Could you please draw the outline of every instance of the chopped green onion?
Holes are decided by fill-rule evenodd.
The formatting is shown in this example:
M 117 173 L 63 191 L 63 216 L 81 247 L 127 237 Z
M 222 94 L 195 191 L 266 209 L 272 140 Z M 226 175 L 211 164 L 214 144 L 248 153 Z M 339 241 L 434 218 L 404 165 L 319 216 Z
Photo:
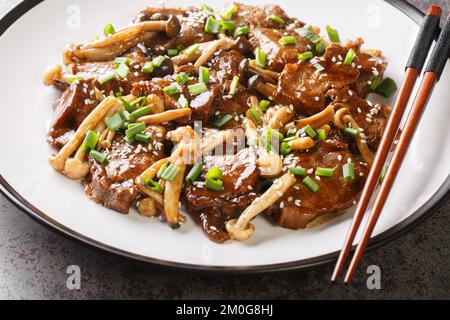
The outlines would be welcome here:
M 100 164 L 102 164 L 106 161 L 107 157 L 107 155 L 106 153 L 102 153 L 94 149 L 89 152 L 89 157 L 93 158 L 96 161 Z
M 215 191 L 222 191 L 223 187 L 223 181 L 219 180 L 217 180 L 207 179 L 205 183 L 205 187 L 210 190 Z
M 125 136 L 124 139 L 127 143 L 127 144 L 131 145 L 135 142 L 135 138 L 133 137 L 131 137 Z
M 287 135 L 288 137 L 292 136 L 296 136 L 297 132 L 298 132 L 298 130 L 294 128 L 292 128 L 287 131 Z M 296 138 L 298 137 L 294 137 Z
M 129 112 L 125 110 L 119 109 L 117 112 L 121 117 L 123 121 L 127 121 L 128 122 L 132 121 L 132 120 L 131 116 Z
M 344 64 L 349 65 L 351 65 L 353 61 L 356 56 L 356 54 L 354 50 L 353 49 L 349 49 L 349 50 L 346 55 L 344 62 Z
M 163 91 L 170 96 L 174 95 L 178 93 L 179 93 L 179 87 L 174 84 L 173 84 L 169 86 L 164 88 Z
M 130 70 L 128 66 L 126 64 L 122 63 L 123 64 L 120 64 L 116 71 L 117 75 L 122 79 L 124 79 L 128 74 Z
M 317 167 L 315 172 L 316 176 L 327 177 L 332 177 L 334 174 L 334 169 L 330 168 Z
M 196 96 L 206 92 L 208 91 L 208 89 L 205 83 L 201 82 L 196 84 L 190 85 L 189 84 L 188 89 L 190 93 L 192 96 Z
M 236 11 L 237 13 L 238 7 L 235 5 L 233 5 L 226 8 L 220 13 L 220 17 L 225 20 L 229 20 Z
M 126 111 L 130 113 L 135 111 L 137 109 L 132 105 L 130 104 L 121 97 L 118 98 L 118 99 L 122 104 L 124 107 Z
M 345 135 L 353 137 L 357 137 L 359 133 L 360 132 L 356 129 L 352 128 L 346 128 L 343 130 Z
M 316 52 L 318 55 L 322 55 L 325 52 L 326 48 L 326 42 L 322 40 L 318 42 L 316 46 Z
M 145 104 L 146 102 L 146 97 L 144 96 L 139 98 L 138 98 L 130 103 L 130 105 L 135 107 L 137 106 L 141 106 Z
M 181 169 L 177 166 L 173 164 L 170 164 L 164 171 L 161 176 L 161 179 L 165 180 L 170 182 L 173 181 L 180 171 Z
M 167 164 L 166 163 L 162 165 L 157 174 L 157 178 L 160 179 L 161 179 L 162 175 L 166 169 L 167 168 Z
M 202 11 L 205 11 L 214 12 L 214 9 L 209 6 L 205 5 L 202 5 L 201 8 Z
M 220 22 L 221 30 L 227 31 L 231 31 L 235 30 L 236 26 L 234 22 L 232 21 L 222 21 Z
M 303 26 L 305 27 L 301 28 L 295 30 L 300 36 L 305 38 L 315 44 L 322 40 L 322 38 L 318 35 L 314 33 L 310 30 L 310 26 Z
M 337 43 L 340 43 L 340 39 L 339 34 L 337 30 L 333 29 L 328 25 L 327 24 L 326 28 L 330 41 Z
M 299 138 L 295 136 L 291 136 L 289 137 L 288 137 L 284 139 L 283 138 L 283 142 L 290 142 L 298 139 Z
M 315 138 L 317 135 L 316 131 L 309 125 L 304 128 L 304 129 L 307 134 L 312 138 Z
M 119 58 L 115 58 L 114 62 L 116 65 L 117 66 L 121 65 L 119 64 L 124 64 L 128 66 L 131 63 L 131 59 L 130 58 L 122 57 L 117 57 Z
M 135 139 L 138 141 L 142 142 L 147 143 L 152 139 L 152 135 L 150 134 L 146 134 L 138 133 L 140 134 L 136 134 Z
M 243 36 L 247 36 L 250 32 L 250 30 L 248 26 L 241 26 L 237 28 L 236 27 L 234 34 L 233 33 L 234 38 L 237 38 Z
M 104 35 L 107 37 L 114 34 L 115 33 L 115 29 L 111 23 L 107 24 L 104 28 Z
M 189 108 L 190 106 L 189 102 L 185 97 L 183 94 L 181 94 L 178 100 L 179 105 L 183 108 Z
M 153 65 L 158 68 L 160 68 L 164 62 L 165 62 L 167 58 L 164 56 L 159 56 L 155 58 L 152 61 Z
M 279 43 L 284 46 L 291 45 L 295 45 L 297 42 L 296 38 L 293 36 L 285 36 L 281 38 L 280 37 Z
M 81 76 L 73 75 L 70 76 L 69 77 L 69 81 L 68 79 L 69 84 L 72 84 L 78 80 L 78 81 L 83 80 L 85 79 Z
M 117 131 L 122 127 L 123 121 L 121 115 L 118 113 L 117 113 L 113 115 L 113 116 L 105 118 L 105 123 L 110 130 L 113 131 Z
M 267 100 L 261 100 L 258 105 L 262 112 L 263 110 L 264 114 L 267 110 L 268 105 L 269 106 L 271 102 Z
M 280 141 L 284 139 L 284 138 L 283 134 L 276 130 L 269 128 L 266 130 L 266 134 L 272 138 L 280 140 Z
M 218 34 L 220 31 L 221 27 L 219 21 L 218 21 L 212 17 L 208 17 L 204 28 L 205 32 L 213 34 Z
M 199 50 L 200 46 L 199 44 L 194 44 L 196 45 L 193 45 L 186 49 L 183 53 L 186 55 L 190 56 L 194 54 Z
M 375 91 L 381 82 L 381 78 L 377 76 L 378 77 L 375 77 L 372 81 L 371 86 L 370 84 L 370 89 L 373 91 Z
M 385 78 L 378 86 L 376 89 L 376 92 L 381 95 L 387 98 L 393 94 L 398 88 L 396 83 L 393 79 L 389 78 Z
M 255 108 L 250 108 L 249 110 L 252 117 L 255 121 L 257 123 L 261 123 L 262 121 L 260 114 L 259 114 L 257 109 Z
M 267 55 L 263 52 L 261 48 L 258 47 L 256 50 L 255 57 L 256 55 L 256 66 L 260 68 L 265 68 L 266 66 Z
M 217 117 L 214 122 L 214 125 L 219 128 L 223 127 L 224 125 L 233 119 L 233 116 L 229 115 L 222 115 L 224 116 Z
M 119 91 L 120 92 L 116 92 L 115 95 L 117 97 L 122 97 L 123 95 L 123 93 Z
M 147 107 L 143 107 L 139 109 L 138 109 L 131 113 L 131 118 L 133 119 L 137 119 L 144 116 L 149 114 L 152 110 L 152 107 L 150 106 L 145 106 Z
M 285 22 L 282 18 L 274 14 L 273 14 L 269 16 L 270 19 L 277 23 L 281 25 L 283 25 Z
M 136 135 L 143 132 L 146 128 L 146 127 L 145 123 L 141 123 L 132 127 L 128 127 L 130 128 L 125 132 L 127 138 L 132 139 L 130 138 L 134 139 Z
M 203 66 L 199 68 L 199 80 L 204 83 L 207 84 L 209 83 L 210 79 L 210 72 L 209 68 L 203 67 Z
M 155 64 L 154 66 L 153 62 L 146 62 L 143 67 L 142 70 L 142 72 L 148 74 L 154 72 L 155 68 Z
M 281 150 L 280 151 L 283 156 L 287 156 L 292 152 L 292 148 L 289 144 L 288 142 L 282 142 L 281 146 Z
M 180 52 L 185 49 L 185 46 L 181 44 L 177 44 L 175 48 Z
M 84 152 L 88 152 L 89 150 L 94 149 L 97 145 L 99 138 L 99 136 L 93 131 L 91 130 L 87 133 L 82 145 L 82 149 Z
M 182 72 L 176 75 L 176 81 L 181 85 L 182 85 L 188 82 L 189 80 L 189 76 L 184 72 Z
M 203 164 L 195 164 L 186 177 L 185 181 L 190 184 L 191 184 L 199 179 L 200 176 L 203 168 Z
M 99 83 L 103 85 L 104 84 L 115 78 L 115 72 L 111 71 L 99 76 L 97 80 Z
M 297 176 L 302 176 L 306 175 L 306 169 L 299 167 L 293 167 L 289 169 L 289 171 L 292 175 Z
M 159 183 L 154 181 L 151 179 L 147 178 L 146 180 L 145 178 L 145 186 L 149 189 L 158 193 L 162 193 L 163 192 L 163 188 L 162 187 Z
M 127 130 L 130 123 L 129 121 L 124 121 L 120 129 L 123 130 Z
M 320 189 L 319 185 L 312 179 L 310 177 L 306 177 L 303 181 L 303 182 L 311 191 L 315 193 L 316 192 Z
M 325 129 L 320 129 L 318 130 L 317 131 L 317 132 L 319 139 L 323 141 L 327 139 L 325 138 L 327 138 Z
M 236 93 L 240 78 L 238 77 L 240 76 L 234 76 L 232 81 L 230 85 L 230 89 L 229 94 L 232 96 L 234 96 Z
M 298 60 L 307 60 L 312 58 L 313 57 L 313 53 L 311 52 L 307 52 L 299 54 L 298 58 L 300 59 Z
M 213 168 L 209 170 L 206 175 L 206 179 L 218 180 L 222 180 L 223 178 L 223 171 L 219 168 Z
M 177 56 L 179 53 L 180 52 L 176 49 L 169 49 L 167 52 L 167 53 L 170 57 Z
M 346 163 L 343 167 L 343 176 L 346 181 L 354 180 L 355 176 L 355 167 L 354 163 Z

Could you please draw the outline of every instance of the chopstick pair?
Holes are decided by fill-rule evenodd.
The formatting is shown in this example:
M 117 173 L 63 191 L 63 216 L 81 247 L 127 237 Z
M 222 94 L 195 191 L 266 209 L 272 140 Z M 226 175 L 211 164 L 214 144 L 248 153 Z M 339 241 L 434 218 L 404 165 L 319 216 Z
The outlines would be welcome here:
M 439 29 L 439 24 L 442 11 L 438 6 L 432 6 L 428 9 L 406 67 L 405 77 L 377 153 L 357 207 L 352 223 L 332 276 L 331 281 L 335 282 L 342 271 L 349 255 L 356 235 L 375 189 L 379 182 L 379 178 L 388 157 L 414 86 L 423 69 L 435 35 Z M 368 241 L 371 236 L 386 201 L 423 112 L 434 89 L 435 85 L 439 80 L 450 54 L 450 16 L 448 16 L 441 32 L 426 69 L 421 83 L 389 166 L 360 241 L 356 248 L 354 255 L 344 280 L 345 283 L 349 283 L 359 264 Z

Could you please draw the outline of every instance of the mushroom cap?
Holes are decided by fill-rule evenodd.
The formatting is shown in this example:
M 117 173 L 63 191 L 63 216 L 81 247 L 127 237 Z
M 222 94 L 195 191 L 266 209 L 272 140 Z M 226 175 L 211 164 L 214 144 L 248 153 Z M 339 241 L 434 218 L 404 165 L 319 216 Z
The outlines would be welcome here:
M 64 159 L 56 154 L 52 154 L 49 159 L 48 161 L 51 166 L 52 166 L 54 170 L 58 172 L 62 172 L 64 169 L 65 163 L 65 159 Z
M 90 166 L 89 164 L 83 162 L 76 159 L 68 159 L 65 164 L 64 172 L 66 176 L 70 179 L 74 180 L 78 180 L 82 178 L 89 172 Z
M 255 231 L 255 227 L 250 223 L 247 224 L 247 229 L 240 229 L 237 225 L 238 220 L 237 219 L 233 219 L 233 220 L 228 221 L 226 225 L 226 229 L 231 237 L 239 241 L 244 241 L 250 238 L 254 232 Z
M 248 81 L 248 89 L 256 91 L 258 86 L 258 85 L 262 83 L 263 79 L 260 75 L 253 75 Z
M 62 73 L 62 67 L 59 65 L 52 65 L 47 68 L 44 72 L 42 77 L 42 81 L 44 85 L 49 86 L 53 85 L 55 82 L 55 80 L 57 80 L 61 79 Z
M 174 37 L 178 35 L 181 29 L 181 24 L 179 20 L 176 16 L 172 15 L 171 15 L 167 21 L 166 24 L 166 32 L 168 37 Z

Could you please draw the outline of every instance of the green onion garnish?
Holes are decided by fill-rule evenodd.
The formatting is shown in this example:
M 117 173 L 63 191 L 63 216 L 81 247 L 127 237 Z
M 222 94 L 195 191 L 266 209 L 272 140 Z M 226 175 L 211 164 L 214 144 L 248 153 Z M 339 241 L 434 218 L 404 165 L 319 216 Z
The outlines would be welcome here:
M 69 77 L 69 81 L 68 79 L 69 84 L 73 84 L 76 81 L 84 80 L 84 78 L 82 76 L 72 75 L 70 76 Z
M 347 52 L 346 58 L 345 56 L 344 64 L 349 65 L 351 65 L 353 61 L 356 56 L 355 50 L 351 49 Z
M 126 140 L 127 144 L 131 145 L 135 142 L 135 138 L 133 137 L 129 137 L 125 136 L 124 139 L 125 142 Z
M 236 27 L 234 34 L 233 33 L 234 38 L 237 38 L 243 36 L 247 36 L 250 32 L 250 30 L 248 26 L 241 26 L 237 28 Z
M 102 85 L 108 82 L 113 79 L 114 79 L 115 76 L 115 72 L 111 71 L 99 76 L 97 80 Z
M 137 119 L 146 115 L 147 115 L 152 111 L 152 107 L 149 105 L 150 106 L 143 107 L 139 109 L 138 109 L 131 113 L 131 118 L 133 119 Z
M 222 180 L 223 178 L 223 171 L 219 168 L 212 168 L 207 172 L 206 177 L 208 179 L 218 180 Z
M 393 79 L 389 78 L 385 78 L 378 86 L 376 89 L 376 93 L 377 93 L 387 98 L 391 96 L 398 88 L 396 83 Z
M 189 76 L 184 72 L 182 72 L 176 75 L 176 81 L 181 85 L 182 85 L 188 82 L 189 80 Z
M 147 143 L 152 139 L 152 135 L 150 134 L 146 134 L 138 133 L 140 134 L 136 134 L 135 139 L 138 141 L 142 142 Z
M 320 189 L 319 185 L 312 179 L 310 177 L 306 177 L 303 181 L 303 182 L 311 191 L 315 193 L 316 192 Z
M 255 57 L 256 55 L 256 66 L 260 68 L 265 68 L 266 66 L 267 55 L 263 52 L 261 48 L 258 47 L 256 50 Z
M 170 164 L 164 171 L 161 176 L 161 179 L 165 180 L 170 182 L 174 180 L 177 175 L 180 171 L 181 169 L 177 166 L 173 164 Z
M 235 5 L 233 5 L 226 8 L 220 13 L 220 17 L 225 20 L 229 20 L 236 11 L 237 13 L 238 7 Z
M 337 43 L 340 43 L 340 38 L 337 30 L 333 29 L 328 25 L 327 24 L 326 28 L 330 41 Z
M 250 108 L 249 110 L 252 117 L 255 121 L 257 123 L 261 123 L 262 121 L 260 114 L 259 114 L 257 109 L 255 108 Z
M 317 134 L 320 140 L 324 141 L 327 138 L 325 129 L 319 129 L 318 131 L 317 129 Z
M 167 58 L 164 56 L 159 56 L 157 57 L 152 60 L 153 65 L 158 68 L 162 66 L 163 63 L 165 62 Z
M 268 105 L 269 106 L 271 102 L 267 100 L 261 100 L 258 105 L 262 112 L 263 110 L 264 114 L 267 110 Z
M 99 138 L 99 136 L 93 131 L 91 130 L 87 133 L 82 145 L 82 149 L 84 152 L 88 152 L 89 150 L 94 149 L 97 145 Z
M 343 167 L 343 176 L 346 181 L 354 180 L 355 176 L 355 167 L 354 163 L 346 163 Z
M 205 32 L 213 34 L 217 34 L 219 33 L 221 28 L 220 24 L 221 23 L 212 17 L 208 17 L 207 22 L 206 20 L 205 29 L 204 27 Z
M 316 46 L 316 51 L 318 55 L 321 55 L 325 52 L 326 48 L 326 42 L 322 40 L 323 41 L 318 42 Z
M 195 164 L 186 177 L 185 181 L 190 184 L 191 184 L 199 179 L 200 176 L 203 168 L 203 164 Z
M 289 171 L 292 175 L 297 176 L 302 176 L 306 175 L 306 169 L 299 167 L 293 167 L 289 169 Z
M 121 64 L 126 64 L 127 66 L 131 63 L 131 59 L 130 58 L 122 57 L 117 57 L 119 58 L 115 58 L 114 62 L 116 66 L 119 66 Z
M 177 56 L 179 52 L 177 49 L 169 49 L 167 52 L 167 54 L 171 57 Z
M 185 97 L 183 94 L 181 94 L 178 100 L 179 105 L 183 108 L 189 108 L 190 106 L 189 102 Z
M 137 109 L 132 105 L 130 104 L 121 97 L 118 98 L 118 99 L 122 104 L 124 107 L 126 111 L 130 113 L 135 111 Z
M 233 119 L 233 116 L 229 115 L 222 115 L 224 116 L 217 117 L 214 122 L 214 125 L 219 128 L 223 127 L 224 125 Z
M 147 100 L 145 96 L 138 98 L 130 103 L 130 105 L 134 107 L 139 106 L 145 105 L 146 101 Z
M 234 96 L 236 93 L 240 78 L 238 77 L 240 76 L 234 76 L 232 81 L 230 85 L 230 89 L 229 94 L 232 96 Z
M 273 14 L 269 16 L 270 19 L 277 23 L 281 25 L 283 25 L 285 22 L 282 18 L 276 15 Z
M 295 30 L 300 36 L 305 38 L 315 44 L 319 43 L 322 39 L 320 36 L 314 33 L 310 30 L 310 26 L 304 26 L 303 28 L 295 29 Z
M 113 115 L 113 116 L 105 118 L 105 123 L 110 130 L 113 131 L 117 131 L 122 127 L 123 121 L 121 115 L 118 113 L 117 113 Z
M 128 129 L 128 125 L 131 123 L 128 121 L 124 121 L 120 129 L 122 130 L 126 130 Z
M 154 181 L 151 179 L 147 178 L 146 180 L 145 178 L 145 186 L 149 189 L 158 193 L 162 193 L 163 192 L 163 188 L 162 187 L 159 183 Z
M 199 44 L 194 44 L 196 45 L 193 45 L 189 47 L 183 52 L 184 54 L 189 56 L 194 54 L 199 50 L 200 46 Z
M 291 45 L 295 45 L 297 42 L 296 38 L 293 36 L 285 36 L 281 38 L 280 37 L 279 43 L 284 46 Z
M 287 156 L 292 152 L 292 148 L 289 144 L 288 142 L 282 142 L 281 146 L 281 150 L 280 151 L 283 156 Z
M 318 167 L 315 172 L 316 176 L 327 177 L 332 177 L 334 173 L 334 169 L 330 168 Z
M 142 70 L 142 72 L 148 74 L 154 72 L 155 68 L 155 64 L 154 66 L 153 62 L 146 62 L 143 67 Z
M 140 123 L 128 128 L 125 133 L 127 138 L 132 139 L 134 139 L 136 135 L 143 132 L 146 128 L 146 127 L 145 123 Z
M 111 23 L 107 24 L 104 28 L 104 35 L 107 37 L 114 34 L 115 33 L 115 29 Z
M 287 131 L 287 135 L 288 137 L 292 136 L 296 136 L 296 135 L 298 131 L 297 129 L 293 128 L 292 128 Z
M 201 8 L 202 11 L 205 11 L 214 12 L 214 9 L 206 5 L 202 5 Z
M 209 83 L 210 79 L 210 72 L 209 68 L 203 67 L 203 66 L 199 68 L 199 80 L 204 83 L 207 84 Z
M 207 179 L 205 183 L 205 187 L 210 190 L 215 191 L 222 191 L 223 187 L 223 181 L 219 180 L 217 180 Z
M 175 48 L 180 52 L 185 49 L 185 46 L 181 44 L 177 44 Z
M 122 79 L 124 79 L 128 74 L 130 70 L 128 66 L 125 64 L 123 63 L 119 65 L 119 66 L 116 70 L 117 75 Z
M 307 134 L 312 138 L 315 138 L 317 135 L 316 131 L 309 125 L 304 128 L 304 129 Z
M 377 76 L 378 77 L 375 77 L 372 81 L 371 86 L 370 84 L 370 89 L 373 91 L 375 91 L 381 82 L 381 78 Z
M 164 88 L 163 91 L 170 96 L 174 95 L 178 93 L 179 93 L 179 87 L 174 84 L 173 84 L 169 86 Z
M 166 169 L 167 168 L 167 164 L 166 163 L 162 165 L 157 174 L 157 178 L 160 179 L 161 179 L 162 175 Z
M 131 116 L 129 112 L 125 110 L 119 109 L 117 112 L 121 117 L 123 121 L 127 121 L 128 122 L 132 121 L 132 120 Z
M 234 22 L 232 21 L 220 21 L 221 30 L 227 31 L 231 31 L 235 30 L 236 26 Z
M 89 157 L 92 158 L 100 164 L 102 164 L 106 161 L 107 157 L 107 154 L 103 153 L 100 152 L 93 149 L 89 153 Z
M 299 54 L 298 58 L 300 59 L 298 60 L 307 60 L 312 58 L 313 57 L 313 53 L 311 52 L 307 52 Z
M 196 84 L 190 85 L 189 84 L 188 89 L 190 93 L 192 96 L 196 96 L 206 92 L 208 91 L 208 89 L 205 83 L 201 82 Z
M 359 133 L 360 132 L 356 129 L 352 128 L 346 128 L 343 130 L 345 135 L 353 137 L 357 137 Z

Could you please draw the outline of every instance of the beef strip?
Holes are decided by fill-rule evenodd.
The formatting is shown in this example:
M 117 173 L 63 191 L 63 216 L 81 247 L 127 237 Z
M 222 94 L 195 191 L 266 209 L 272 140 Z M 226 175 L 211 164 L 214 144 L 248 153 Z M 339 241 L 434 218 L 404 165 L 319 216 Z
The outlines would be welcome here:
M 225 96 L 217 109 L 216 115 L 219 117 L 226 115 L 232 115 L 233 119 L 226 123 L 221 129 L 234 129 L 241 128 L 242 124 L 242 120 L 240 116 L 245 115 L 249 108 L 249 102 L 250 98 L 253 94 L 247 91 L 244 91 L 234 96 Z
M 284 194 L 282 198 L 272 209 L 273 218 L 277 224 L 285 228 L 294 229 L 301 229 L 305 228 L 315 219 L 323 214 L 330 213 L 349 208 L 364 186 L 365 178 L 369 171 L 369 167 L 361 163 L 349 152 L 346 144 L 341 142 L 330 140 L 326 140 L 321 142 L 314 148 L 307 152 L 296 152 L 285 158 L 284 163 L 286 167 L 302 167 L 306 169 L 321 167 L 334 168 L 334 177 L 323 177 L 319 180 L 314 181 L 321 187 L 315 194 L 305 186 L 300 177 L 294 186 Z M 355 181 L 345 181 L 342 174 L 342 167 L 350 158 L 355 165 Z
M 219 168 L 223 170 L 223 190 L 219 192 L 209 190 L 204 187 L 204 182 L 199 182 L 185 187 L 185 203 L 188 211 L 193 215 L 195 219 L 202 227 L 207 236 L 213 241 L 221 243 L 229 239 L 225 226 L 227 221 L 238 216 L 244 209 L 250 205 L 257 196 L 254 190 L 256 190 L 259 173 L 256 162 L 257 158 L 255 151 L 248 149 L 244 149 L 235 155 L 213 156 L 208 156 L 204 157 L 205 166 L 201 177 L 198 181 L 205 181 L 205 176 L 207 171 L 212 168 Z
M 265 28 L 253 29 L 250 35 L 250 41 L 253 47 L 253 49 L 260 48 L 267 56 L 268 69 L 279 72 L 281 72 L 286 64 L 298 62 L 298 58 L 299 54 L 310 50 L 308 49 L 309 41 L 299 35 L 294 31 L 290 30 L 290 31 Z M 288 45 L 284 46 L 278 42 L 284 36 L 294 36 L 297 40 L 296 45 Z
M 133 180 L 155 162 L 165 157 L 164 154 L 163 142 L 166 132 L 165 128 L 154 126 L 147 128 L 146 133 L 152 134 L 153 138 L 147 146 L 140 143 L 134 143 L 130 145 L 125 142 L 123 134 L 117 134 L 109 151 L 108 159 L 106 165 L 101 165 L 91 160 L 92 164 L 89 175 L 85 177 L 84 181 L 86 195 L 93 199 L 96 202 L 122 213 L 127 214 L 133 202 L 139 194 Z
M 209 61 L 207 65 L 210 69 L 210 77 L 212 82 L 217 82 L 228 88 L 235 75 L 241 77 L 239 78 L 244 78 L 245 76 L 242 71 L 246 71 L 241 69 L 241 64 L 246 58 L 239 52 L 235 50 L 227 51 L 222 50 Z
M 360 74 L 357 68 L 343 63 L 347 50 L 338 44 L 331 44 L 327 49 L 323 57 L 312 59 L 308 61 L 301 61 L 296 64 L 287 64 L 280 77 L 278 87 L 274 95 L 274 99 L 277 103 L 288 105 L 292 104 L 295 108 L 296 112 L 311 115 L 315 114 L 323 110 L 327 106 L 326 95 L 327 91 L 333 88 L 339 88 L 346 87 L 355 82 L 358 78 Z M 314 65 L 319 64 L 326 69 L 319 71 Z

